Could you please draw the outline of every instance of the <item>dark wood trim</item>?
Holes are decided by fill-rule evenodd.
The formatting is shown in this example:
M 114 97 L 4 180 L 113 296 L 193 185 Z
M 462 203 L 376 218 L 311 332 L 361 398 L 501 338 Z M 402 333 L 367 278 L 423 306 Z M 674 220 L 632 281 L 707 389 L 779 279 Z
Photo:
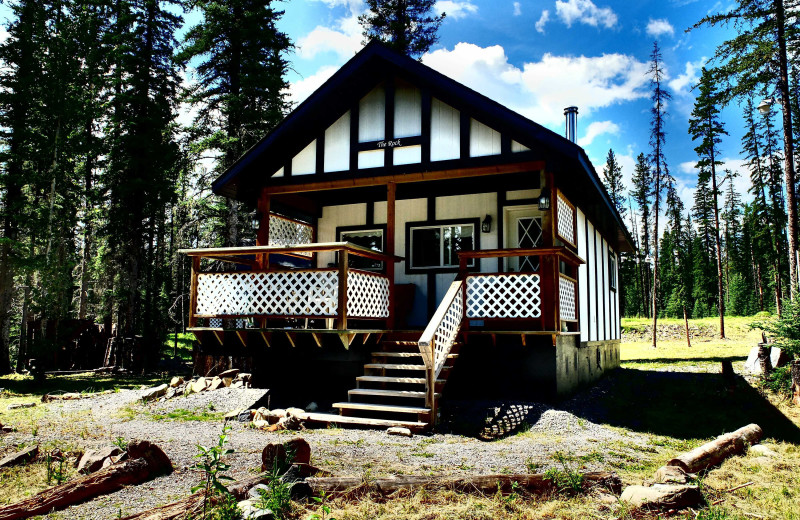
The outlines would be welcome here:
M 403 257 L 390 257 L 356 245 L 338 242 L 331 242 L 327 243 L 318 243 L 301 246 L 262 246 L 240 247 L 195 249 L 182 249 L 177 252 L 192 257 L 207 257 L 224 255 L 229 256 L 246 256 L 258 254 L 290 254 L 300 252 L 317 252 L 346 250 L 353 254 L 383 261 L 401 261 Z
M 443 267 L 433 267 L 411 268 L 412 259 L 410 255 L 412 245 L 411 228 L 431 226 L 431 227 L 467 224 L 473 225 L 473 237 L 474 247 L 473 251 L 480 252 L 480 217 L 470 218 L 452 219 L 442 220 L 410 221 L 405 223 L 405 235 L 406 239 L 405 248 L 406 255 L 405 270 L 406 274 L 441 273 L 450 273 L 459 271 L 459 265 Z M 476 259 L 474 266 L 469 267 L 469 271 L 479 271 L 480 267 L 480 260 Z
M 460 158 L 463 160 L 470 158 L 470 115 L 463 110 L 460 110 Z
M 520 173 L 528 171 L 536 171 L 544 168 L 544 161 L 528 161 L 516 163 L 500 164 L 441 170 L 423 171 L 414 173 L 396 174 L 346 178 L 334 180 L 307 182 L 300 184 L 288 184 L 269 186 L 265 188 L 269 194 L 299 193 L 360 187 L 379 186 L 385 185 L 389 182 L 394 182 L 398 184 L 486 176 L 510 173 Z M 382 168 L 373 168 L 377 172 Z M 409 165 L 418 167 L 420 165 Z
M 338 273 L 339 278 L 338 299 L 338 314 L 336 326 L 338 330 L 347 330 L 347 289 L 348 285 L 347 281 L 348 275 L 348 251 L 346 250 L 340 251 Z
M 370 226 L 374 225 L 375 221 L 375 201 L 368 201 L 366 204 L 366 225 Z M 388 212 L 388 207 L 387 210 Z
M 421 89 L 421 136 L 422 140 L 421 161 L 422 168 L 426 168 L 430 165 L 431 147 L 431 131 L 432 105 L 432 98 L 430 90 L 426 89 Z
M 197 294 L 198 276 L 201 266 L 201 258 L 199 257 L 192 258 L 190 281 L 190 297 L 189 308 L 188 327 L 195 327 L 197 323 L 197 319 L 195 313 L 197 305 Z
M 436 220 L 436 196 L 428 196 L 426 203 L 426 221 L 430 221 L 432 222 Z
M 498 247 L 507 247 L 505 240 L 505 206 L 507 205 L 506 196 L 506 191 L 497 191 L 497 225 L 496 227 L 498 240 L 497 238 Z M 505 272 L 505 259 L 501 257 L 497 257 L 497 268 L 498 272 Z
M 325 131 L 323 130 L 319 135 L 316 140 L 316 163 L 315 174 L 321 174 L 325 172 L 324 165 L 325 139 Z
M 439 303 L 436 297 L 436 273 L 432 272 L 427 272 L 426 280 L 427 284 L 426 293 L 427 313 L 426 322 L 430 321 L 437 309 Z
M 388 256 L 394 256 L 388 253 L 388 241 L 387 224 L 367 224 L 365 225 L 359 225 L 337 226 L 335 229 L 335 234 L 337 242 L 344 242 L 341 237 L 341 232 L 354 231 L 371 230 L 376 229 L 381 230 L 383 234 L 383 251 L 380 251 Z M 387 276 L 389 267 L 394 262 L 384 262 L 384 267 L 387 271 Z M 337 252 L 336 258 L 337 266 L 339 257 L 339 256 Z M 350 269 L 354 269 L 352 266 Z
M 350 110 L 351 115 L 350 120 L 350 150 L 349 154 L 350 158 L 349 165 L 350 171 L 358 171 L 358 154 L 359 132 L 359 101 L 356 101 L 352 106 Z
M 508 257 L 519 256 L 539 256 L 544 255 L 557 256 L 568 264 L 573 267 L 585 263 L 584 259 L 580 258 L 574 251 L 564 246 L 548 247 L 535 248 L 517 248 L 487 249 L 468 251 L 458 253 L 459 257 L 474 258 Z
M 509 135 L 505 133 L 501 133 L 501 155 L 507 155 L 511 154 L 511 139 Z
M 284 177 L 291 177 L 292 175 L 292 165 L 293 157 L 295 156 L 290 156 L 286 161 L 284 165 Z
M 395 252 L 396 232 L 396 183 L 387 183 L 387 220 L 385 236 L 385 253 L 393 257 Z M 395 267 L 394 262 L 386 262 L 386 273 L 389 279 L 389 293 L 390 297 L 389 308 L 389 317 L 387 321 L 387 328 L 393 329 L 395 324 L 395 315 L 394 311 L 395 303 Z

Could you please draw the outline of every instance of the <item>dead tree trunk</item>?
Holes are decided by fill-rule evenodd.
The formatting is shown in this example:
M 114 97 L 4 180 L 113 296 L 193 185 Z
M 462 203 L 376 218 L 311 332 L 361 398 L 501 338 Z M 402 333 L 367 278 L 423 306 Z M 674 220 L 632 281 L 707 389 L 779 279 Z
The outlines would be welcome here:
M 402 489 L 406 490 L 425 487 L 449 489 L 465 493 L 493 494 L 499 492 L 509 494 L 516 490 L 536 494 L 547 494 L 557 491 L 556 484 L 542 474 L 514 474 L 510 475 L 485 475 L 456 478 L 447 478 L 427 476 L 404 475 L 386 478 L 379 478 L 366 483 L 362 477 L 322 477 L 305 479 L 311 488 L 312 496 L 316 496 L 323 492 L 327 494 L 344 494 L 357 488 L 361 491 L 374 492 L 386 495 Z M 612 472 L 587 472 L 582 475 L 581 486 L 585 491 L 597 487 L 606 488 L 619 495 L 621 488 L 621 481 L 618 475 Z
M 115 491 L 127 485 L 135 485 L 148 480 L 157 475 L 173 471 L 171 462 L 161 449 L 147 441 L 138 441 L 130 443 L 128 451 L 129 460 L 108 467 L 91 474 L 49 489 L 16 503 L 0 508 L 0 520 L 17 520 L 48 513 L 55 509 L 60 509 L 76 503 Z
M 721 436 L 714 440 L 677 457 L 668 462 L 666 466 L 676 466 L 688 473 L 695 473 L 709 468 L 718 465 L 731 456 L 745 453 L 749 446 L 756 444 L 760 441 L 763 435 L 762 429 L 757 424 L 751 424 L 735 431 Z

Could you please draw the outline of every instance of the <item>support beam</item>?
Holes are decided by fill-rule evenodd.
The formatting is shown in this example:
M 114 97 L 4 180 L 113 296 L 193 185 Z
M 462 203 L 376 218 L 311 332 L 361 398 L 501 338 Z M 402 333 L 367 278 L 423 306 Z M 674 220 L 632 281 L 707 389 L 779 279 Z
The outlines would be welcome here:
M 312 337 L 316 345 L 321 348 L 322 347 L 321 343 L 321 339 L 318 333 L 311 333 Z
M 247 343 L 246 338 L 247 340 L 247 334 L 246 332 L 237 330 L 236 334 L 242 344 L 245 348 L 247 347 Z
M 270 341 L 272 333 L 261 331 L 260 332 L 261 336 L 264 342 L 268 348 L 271 348 Z
M 213 333 L 217 340 L 221 346 L 224 345 L 224 332 L 215 330 Z
M 348 266 L 349 259 L 348 256 L 348 251 L 345 249 L 340 252 L 339 257 L 339 272 L 338 270 L 339 283 L 337 329 L 340 330 L 347 330 L 347 308 Z
M 197 327 L 197 318 L 195 317 L 195 313 L 197 306 L 197 296 L 198 276 L 201 265 L 201 257 L 192 257 L 192 259 L 190 289 L 190 299 L 189 312 L 188 327 Z
M 384 253 L 393 258 L 395 254 L 395 237 L 396 215 L 396 182 L 389 182 L 387 185 L 387 233 L 385 249 Z M 390 298 L 389 305 L 389 316 L 387 322 L 387 329 L 394 329 L 395 321 L 395 303 L 396 299 L 395 290 L 395 264 L 393 260 L 386 262 L 386 272 L 389 282 L 389 294 Z
M 265 246 L 269 245 L 270 231 L 270 217 L 271 195 L 267 193 L 266 188 L 262 188 L 258 201 L 259 225 L 257 232 L 256 245 L 261 246 Z M 269 254 L 262 254 L 257 256 L 257 261 L 261 269 L 268 269 L 269 265 Z
M 296 348 L 296 333 L 290 332 L 287 331 L 285 334 L 290 344 L 293 348 Z

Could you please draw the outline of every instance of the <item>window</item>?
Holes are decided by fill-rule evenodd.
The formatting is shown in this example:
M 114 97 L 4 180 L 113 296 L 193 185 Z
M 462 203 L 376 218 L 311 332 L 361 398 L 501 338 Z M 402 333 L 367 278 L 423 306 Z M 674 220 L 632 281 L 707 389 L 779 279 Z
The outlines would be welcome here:
M 339 241 L 352 243 L 377 252 L 384 252 L 384 228 L 365 229 L 361 229 L 351 229 L 347 230 L 341 229 L 338 231 Z M 380 271 L 383 267 L 383 262 L 350 254 L 348 257 L 348 266 L 351 268 Z
M 617 274 L 616 257 L 613 252 L 609 252 L 609 264 L 608 262 L 609 270 L 609 285 L 611 290 L 617 290 L 617 283 L 616 272 Z
M 430 225 L 421 225 L 422 223 L 407 223 L 407 236 L 411 251 L 407 251 L 408 265 L 409 270 L 436 269 L 450 269 L 457 268 L 459 264 L 458 252 L 476 250 L 476 243 L 475 230 L 477 226 L 477 220 L 469 223 L 445 223 Z M 472 258 L 468 265 L 473 268 L 476 262 Z

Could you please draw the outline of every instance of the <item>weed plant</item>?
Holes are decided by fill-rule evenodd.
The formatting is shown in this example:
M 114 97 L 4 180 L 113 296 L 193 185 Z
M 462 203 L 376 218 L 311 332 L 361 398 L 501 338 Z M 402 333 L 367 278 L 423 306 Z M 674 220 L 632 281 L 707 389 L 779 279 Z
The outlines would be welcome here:
M 221 459 L 235 450 L 224 448 L 228 441 L 228 433 L 231 428 L 225 425 L 216 445 L 210 446 L 197 445 L 199 452 L 195 457 L 200 459 L 194 467 L 202 471 L 204 476 L 203 481 L 191 489 L 193 493 L 200 490 L 204 490 L 203 509 L 202 519 L 207 520 L 208 507 L 210 500 L 216 495 L 221 495 L 223 499 L 221 503 L 225 503 L 230 494 L 223 482 L 233 480 L 232 478 L 223 474 L 231 467 Z

